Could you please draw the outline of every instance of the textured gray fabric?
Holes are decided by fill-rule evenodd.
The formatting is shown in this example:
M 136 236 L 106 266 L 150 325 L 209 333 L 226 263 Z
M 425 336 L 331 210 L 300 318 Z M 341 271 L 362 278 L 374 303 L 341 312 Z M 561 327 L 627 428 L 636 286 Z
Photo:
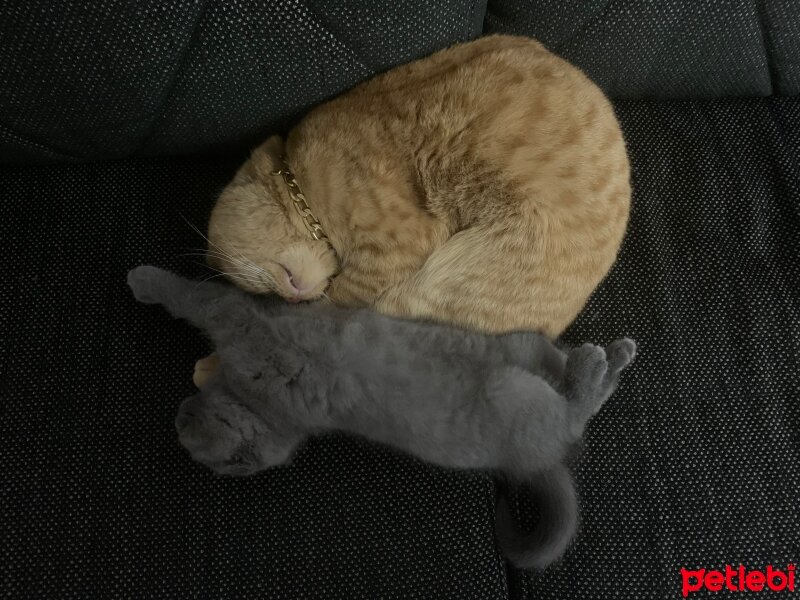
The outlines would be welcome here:
M 486 0 L 405 0 L 389 3 L 356 0 L 328 3 L 317 0 L 247 0 L 243 2 L 212 2 L 205 0 L 110 0 L 100 3 L 73 0 L 6 0 L 0 3 L 0 163 L 15 164 L 116 158 L 139 154 L 184 153 L 247 147 L 273 131 L 285 128 L 312 106 L 338 94 L 375 73 L 478 35 L 481 31 L 529 34 L 580 66 L 614 97 L 692 97 L 738 95 L 795 94 L 800 92 L 800 9 L 796 0 L 607 0 L 599 3 L 576 0 L 492 0 L 485 24 Z
M 193 151 L 248 139 L 258 143 L 268 133 L 285 126 L 315 104 L 335 96 L 374 74 L 421 57 L 459 41 L 465 41 L 480 35 L 486 0 L 403 0 L 389 3 L 360 0 L 333 3 L 322 0 L 296 0 L 288 2 L 272 1 L 253 6 L 222 3 L 208 3 L 202 19 L 197 23 L 191 44 L 185 50 L 183 66 L 175 75 L 172 91 L 164 104 L 161 124 L 143 147 L 149 153 Z
M 770 76 L 758 10 L 754 0 L 610 0 L 591 2 L 580 0 L 490 0 L 485 25 L 486 33 L 513 33 L 535 37 L 551 50 L 579 66 L 613 98 L 655 97 L 672 98 L 767 95 L 771 93 Z M 793 46 L 795 55 L 800 54 L 800 41 L 786 39 L 785 49 Z
M 773 80 L 774 93 L 784 95 L 795 95 L 800 94 L 800 3 L 796 0 L 759 0 L 759 6 L 761 10 L 765 33 L 765 40 L 769 51 L 771 72 Z
M 0 163 L 81 159 L 107 159 L 139 153 L 154 154 L 199 151 L 246 144 L 280 128 L 313 105 L 338 94 L 375 73 L 480 35 L 486 0 L 403 0 L 386 4 L 360 0 L 329 3 L 318 0 L 246 0 L 242 2 L 213 2 L 206 0 L 108 0 L 100 3 L 77 0 L 6 0 L 0 3 Z

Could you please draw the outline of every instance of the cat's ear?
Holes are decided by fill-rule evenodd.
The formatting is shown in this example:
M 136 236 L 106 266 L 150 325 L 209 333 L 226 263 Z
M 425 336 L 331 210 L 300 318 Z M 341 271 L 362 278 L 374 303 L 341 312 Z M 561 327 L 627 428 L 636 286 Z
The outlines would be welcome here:
M 246 166 L 251 169 L 250 176 L 266 177 L 276 172 L 281 167 L 284 150 L 284 143 L 282 138 L 278 135 L 273 135 L 260 145 L 252 152 L 251 157 Z
M 278 163 L 282 160 L 284 153 L 284 140 L 278 135 L 273 135 L 264 142 L 261 147 L 265 153 L 277 163 Z

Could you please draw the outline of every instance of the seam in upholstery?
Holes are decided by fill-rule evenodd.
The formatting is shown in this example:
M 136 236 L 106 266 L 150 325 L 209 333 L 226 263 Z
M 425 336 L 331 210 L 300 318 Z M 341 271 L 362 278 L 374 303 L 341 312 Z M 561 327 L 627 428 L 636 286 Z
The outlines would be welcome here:
M 764 55 L 767 65 L 769 81 L 769 95 L 775 95 L 775 87 L 778 80 L 777 69 L 771 52 L 772 42 L 766 23 L 765 9 L 763 5 L 764 0 L 754 0 L 755 11 L 758 21 L 758 27 L 764 51 Z
M 77 156 L 73 153 L 62 150 L 48 143 L 37 142 L 24 135 L 15 132 L 12 128 L 0 122 L 0 135 L 5 136 L 17 143 L 30 149 L 35 149 L 46 153 L 52 157 L 73 160 L 85 160 L 85 157 Z
M 474 0 L 472 7 L 472 18 L 466 24 L 467 28 L 466 39 L 473 39 L 485 35 L 485 21 L 488 10 L 488 0 Z
M 139 156 L 143 155 L 147 147 L 152 141 L 157 131 L 159 126 L 164 121 L 166 105 L 173 93 L 179 77 L 186 65 L 198 31 L 199 26 L 205 16 L 208 5 L 208 0 L 203 0 L 202 4 L 199 11 L 184 49 L 178 61 L 170 79 L 164 87 L 161 99 L 158 104 L 158 108 L 154 112 L 149 126 L 137 148 L 132 153 L 133 156 Z
M 570 35 L 564 39 L 560 39 L 557 43 L 553 44 L 553 51 L 557 53 L 562 52 L 565 45 L 568 44 L 580 36 L 584 35 L 588 28 L 607 14 L 614 0 L 605 0 L 604 4 L 594 14 L 589 17 Z
M 330 25 L 321 14 L 317 12 L 308 0 L 301 0 L 301 4 L 305 7 L 311 17 L 313 17 L 315 24 L 330 34 L 333 40 L 342 47 L 349 51 L 352 56 L 365 71 L 367 77 L 380 71 L 375 65 L 366 63 L 363 56 L 360 56 L 351 45 L 345 42 L 338 33 Z

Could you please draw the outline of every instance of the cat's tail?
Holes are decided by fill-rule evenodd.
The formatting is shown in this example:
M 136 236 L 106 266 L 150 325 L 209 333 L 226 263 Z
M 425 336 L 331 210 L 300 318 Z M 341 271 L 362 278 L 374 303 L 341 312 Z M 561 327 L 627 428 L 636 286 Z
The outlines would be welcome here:
M 208 330 L 214 317 L 224 310 L 224 300 L 237 292 L 230 286 L 209 282 L 199 282 L 190 280 L 156 267 L 144 265 L 133 269 L 128 273 L 127 282 L 137 300 L 142 303 L 163 305 L 174 317 L 186 320 L 201 329 Z
M 501 495 L 497 505 L 495 531 L 499 546 L 507 557 L 516 567 L 524 569 L 543 569 L 561 557 L 571 541 L 577 529 L 578 521 L 578 503 L 574 486 L 569 470 L 565 465 L 560 465 L 550 470 L 530 476 L 524 486 L 532 495 L 540 511 L 540 519 L 535 529 L 529 533 L 520 532 L 515 525 L 507 499 Z

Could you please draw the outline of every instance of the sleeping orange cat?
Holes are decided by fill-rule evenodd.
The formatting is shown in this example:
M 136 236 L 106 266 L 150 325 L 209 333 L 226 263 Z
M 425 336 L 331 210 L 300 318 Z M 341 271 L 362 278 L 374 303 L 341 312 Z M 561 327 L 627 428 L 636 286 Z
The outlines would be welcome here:
M 324 298 L 343 306 L 370 306 L 389 315 L 436 320 L 485 332 L 536 330 L 555 337 L 571 323 L 614 262 L 626 228 L 630 204 L 629 165 L 623 137 L 609 100 L 584 74 L 531 39 L 511 36 L 490 36 L 453 47 L 385 73 L 312 110 L 283 140 L 275 136 L 256 149 L 218 199 L 209 221 L 209 263 L 247 291 L 277 294 L 294 301 Z

